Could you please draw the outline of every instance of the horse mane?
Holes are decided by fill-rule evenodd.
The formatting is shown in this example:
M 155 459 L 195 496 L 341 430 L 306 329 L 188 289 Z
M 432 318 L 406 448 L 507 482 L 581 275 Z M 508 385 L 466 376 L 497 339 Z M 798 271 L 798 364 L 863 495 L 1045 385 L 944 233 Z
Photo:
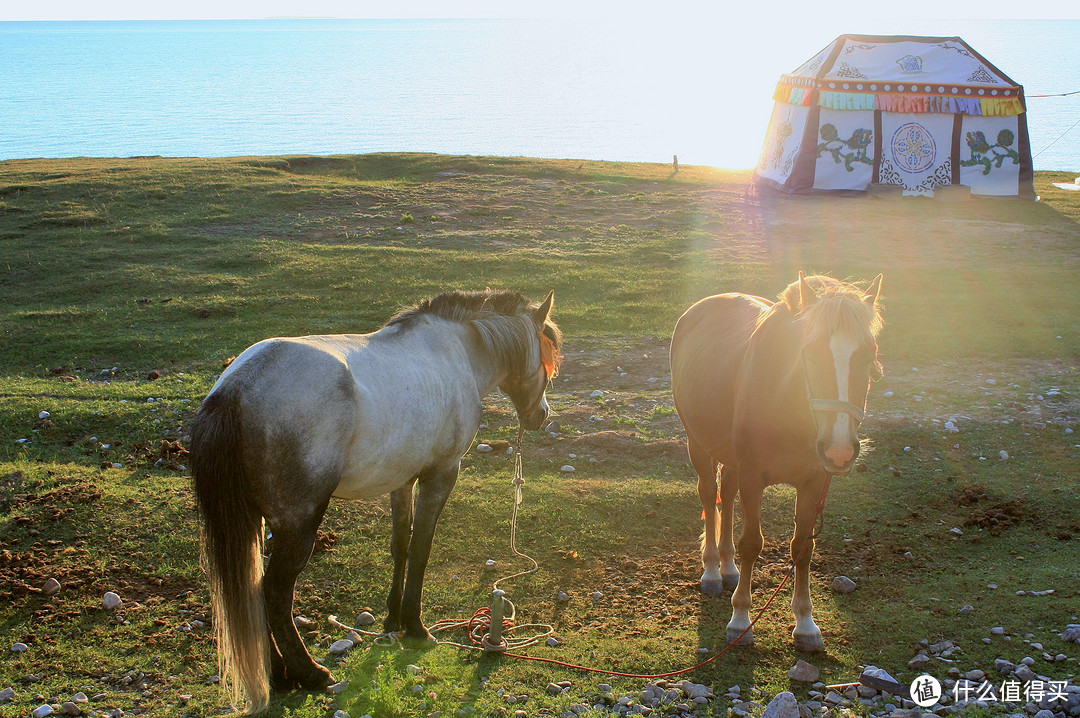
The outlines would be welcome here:
M 817 298 L 807 306 L 800 305 L 800 285 L 798 280 L 787 286 L 779 296 L 780 303 L 790 310 L 804 330 L 804 339 L 807 343 L 838 332 L 857 338 L 863 343 L 870 343 L 880 332 L 884 324 L 879 305 L 864 301 L 865 289 L 855 284 L 841 281 L 824 275 L 813 275 L 804 278 Z
M 539 362 L 538 343 L 532 340 L 537 334 L 532 312 L 539 307 L 517 291 L 485 289 L 481 291 L 450 291 L 422 301 L 401 311 L 389 320 L 385 326 L 409 327 L 425 316 L 432 316 L 454 322 L 471 324 L 477 331 L 486 349 L 500 367 L 512 372 Z M 548 319 L 540 331 L 553 343 L 556 372 L 561 359 L 562 333 L 554 322 Z

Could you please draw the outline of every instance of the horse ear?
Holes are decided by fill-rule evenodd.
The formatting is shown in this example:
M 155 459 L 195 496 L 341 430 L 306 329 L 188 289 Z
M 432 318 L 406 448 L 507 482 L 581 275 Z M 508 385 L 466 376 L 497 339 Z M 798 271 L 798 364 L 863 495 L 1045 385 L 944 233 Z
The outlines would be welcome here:
M 877 305 L 880 294 L 883 277 L 883 274 L 879 273 L 875 278 L 866 293 L 862 298 L 864 302 L 873 305 Z
M 534 320 L 538 326 L 542 327 L 547 322 L 553 308 L 554 294 L 554 290 L 551 290 L 542 304 L 534 311 L 533 316 Z
M 803 309 L 811 305 L 816 302 L 817 297 L 805 279 L 804 273 L 800 270 L 798 275 L 799 289 L 799 310 Z

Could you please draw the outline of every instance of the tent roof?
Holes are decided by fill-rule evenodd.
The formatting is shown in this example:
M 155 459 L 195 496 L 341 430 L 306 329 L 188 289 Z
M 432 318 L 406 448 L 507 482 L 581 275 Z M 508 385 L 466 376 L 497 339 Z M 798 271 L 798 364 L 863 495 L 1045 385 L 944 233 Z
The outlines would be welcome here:
M 781 78 L 774 99 L 791 104 L 809 104 L 812 93 L 818 93 L 818 104 L 835 109 L 889 109 L 895 111 L 936 112 L 961 112 L 980 115 L 1013 115 L 1024 111 L 1023 89 L 958 37 L 842 35 L 793 72 Z

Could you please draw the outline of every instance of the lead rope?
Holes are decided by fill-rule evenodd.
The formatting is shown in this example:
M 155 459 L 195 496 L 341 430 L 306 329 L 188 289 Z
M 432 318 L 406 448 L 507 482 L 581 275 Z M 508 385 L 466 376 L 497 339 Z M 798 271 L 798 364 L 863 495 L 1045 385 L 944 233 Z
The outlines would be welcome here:
M 503 583 L 535 573 L 539 570 L 539 562 L 518 549 L 516 539 L 519 508 L 523 501 L 523 487 L 524 483 L 521 446 L 525 428 L 519 427 L 514 449 L 515 458 L 512 482 L 514 494 L 510 531 L 510 548 L 514 555 L 527 561 L 531 566 L 524 570 L 499 578 L 492 583 L 492 606 L 478 609 L 468 620 L 456 620 L 450 619 L 437 622 L 429 630 L 433 633 L 446 633 L 464 630 L 471 641 L 472 645 L 445 640 L 438 643 L 467 649 L 503 653 L 509 650 L 519 650 L 538 643 L 555 632 L 551 625 L 534 623 L 515 625 L 516 607 L 499 587 Z M 530 636 L 513 636 L 515 632 L 530 630 L 537 632 Z

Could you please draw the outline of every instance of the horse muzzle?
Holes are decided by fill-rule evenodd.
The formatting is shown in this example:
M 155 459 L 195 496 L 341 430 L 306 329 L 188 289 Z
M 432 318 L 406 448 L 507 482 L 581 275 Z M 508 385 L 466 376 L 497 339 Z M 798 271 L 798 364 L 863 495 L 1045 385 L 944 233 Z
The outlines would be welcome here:
M 540 401 L 534 405 L 531 409 L 524 412 L 518 411 L 519 422 L 522 427 L 527 430 L 535 430 L 539 429 L 545 424 L 549 414 L 549 407 L 545 396 L 541 396 Z

